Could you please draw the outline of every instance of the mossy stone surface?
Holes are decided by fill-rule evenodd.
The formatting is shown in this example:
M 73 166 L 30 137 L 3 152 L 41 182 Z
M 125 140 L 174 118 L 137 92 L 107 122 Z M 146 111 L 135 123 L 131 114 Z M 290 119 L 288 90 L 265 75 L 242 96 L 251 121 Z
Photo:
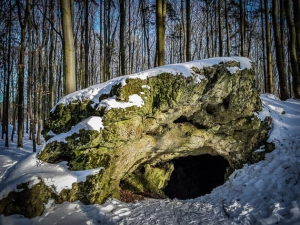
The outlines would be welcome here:
M 138 95 L 142 98 L 144 103 L 141 107 L 135 106 L 124 108 L 112 108 L 108 110 L 103 106 L 99 107 L 91 101 L 75 101 L 65 106 L 59 104 L 46 121 L 44 134 L 52 131 L 57 134 L 65 133 L 78 123 L 91 116 L 101 116 L 104 128 L 98 131 L 82 130 L 78 133 L 74 133 L 65 138 L 66 142 L 48 142 L 43 150 L 39 155 L 39 159 L 52 163 L 68 161 L 69 170 L 82 170 L 103 167 L 99 174 L 89 177 L 86 182 L 72 184 L 72 189 L 62 191 L 60 195 L 55 198 L 57 202 L 81 200 L 84 204 L 97 203 L 102 203 L 110 197 L 119 198 L 120 185 L 133 191 L 139 192 L 148 191 L 164 197 L 163 189 L 173 170 L 173 164 L 169 162 L 175 158 L 202 154 L 219 155 L 223 157 L 229 162 L 231 170 L 226 174 L 227 178 L 230 172 L 246 163 L 253 163 L 263 159 L 265 153 L 253 152 L 262 145 L 272 146 L 266 143 L 271 121 L 267 119 L 263 122 L 254 114 L 262 109 L 260 98 L 254 83 L 254 69 L 244 69 L 231 73 L 226 67 L 240 67 L 239 62 L 231 61 L 200 69 L 196 68 L 191 69 L 192 76 L 186 77 L 181 74 L 174 75 L 166 72 L 146 79 L 130 78 L 126 80 L 126 85 L 114 85 L 109 93 L 100 95 L 99 102 L 107 98 L 112 97 L 121 102 L 128 102 L 131 95 Z M 197 82 L 200 75 L 202 82 Z M 45 201 L 42 196 L 40 203 Z

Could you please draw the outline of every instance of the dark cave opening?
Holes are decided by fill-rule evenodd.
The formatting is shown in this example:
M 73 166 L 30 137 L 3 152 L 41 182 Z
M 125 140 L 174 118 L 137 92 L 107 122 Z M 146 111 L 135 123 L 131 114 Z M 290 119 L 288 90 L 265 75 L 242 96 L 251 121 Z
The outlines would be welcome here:
M 184 200 L 199 197 L 208 194 L 215 188 L 223 184 L 224 182 L 224 177 L 226 173 L 226 169 L 229 165 L 228 161 L 221 156 L 213 156 L 206 154 L 203 155 L 183 157 L 172 160 L 174 166 L 174 170 L 172 173 L 167 185 L 164 189 L 164 193 L 171 199 L 175 198 Z

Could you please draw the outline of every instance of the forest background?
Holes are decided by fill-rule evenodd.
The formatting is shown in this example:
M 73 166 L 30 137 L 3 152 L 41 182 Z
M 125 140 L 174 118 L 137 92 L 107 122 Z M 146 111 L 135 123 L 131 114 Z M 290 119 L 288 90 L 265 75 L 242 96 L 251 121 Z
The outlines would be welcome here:
M 33 152 L 41 142 L 41 134 L 43 122 L 51 109 L 60 98 L 69 93 L 122 75 L 135 73 L 157 66 L 214 57 L 231 56 L 244 56 L 253 60 L 256 73 L 256 84 L 261 93 L 272 93 L 284 100 L 291 98 L 300 99 L 300 0 L 168 0 L 45 0 L 8 0 L 0 2 L 0 118 L 2 122 L 2 138 L 5 138 L 5 145 L 9 146 L 8 123 L 13 125 L 11 140 L 12 142 L 17 128 L 18 148 L 23 146 L 22 138 L 25 131 L 29 133 L 33 143 Z

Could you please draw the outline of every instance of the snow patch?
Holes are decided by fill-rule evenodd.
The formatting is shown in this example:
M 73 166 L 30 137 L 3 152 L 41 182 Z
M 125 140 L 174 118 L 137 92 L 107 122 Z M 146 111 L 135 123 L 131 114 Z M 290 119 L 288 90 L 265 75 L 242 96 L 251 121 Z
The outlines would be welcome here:
M 72 134 L 77 133 L 79 134 L 81 129 L 86 130 L 94 130 L 99 131 L 104 128 L 102 121 L 102 118 L 97 116 L 93 116 L 84 120 L 78 124 L 72 127 L 70 131 L 56 135 L 47 141 L 47 143 L 50 143 L 55 141 L 59 142 L 63 142 L 66 143 L 66 138 L 71 136 Z M 45 146 L 44 144 L 44 146 L 43 149 Z
M 129 96 L 129 102 L 120 102 L 116 100 L 116 96 L 105 99 L 101 101 L 98 107 L 105 107 L 106 110 L 109 110 L 113 108 L 122 108 L 124 109 L 128 107 L 134 106 L 141 107 L 144 105 L 144 101 L 143 100 L 139 95 L 135 94 Z

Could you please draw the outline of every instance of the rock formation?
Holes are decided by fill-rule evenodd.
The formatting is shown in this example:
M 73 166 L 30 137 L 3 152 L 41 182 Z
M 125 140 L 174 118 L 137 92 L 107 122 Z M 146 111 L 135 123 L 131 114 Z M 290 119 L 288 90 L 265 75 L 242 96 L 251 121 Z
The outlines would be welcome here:
M 119 198 L 120 187 L 136 192 L 150 192 L 162 197 L 166 197 L 164 189 L 174 169 L 172 160 L 183 157 L 207 154 L 222 157 L 228 161 L 227 176 L 235 169 L 246 163 L 254 163 L 264 158 L 264 153 L 254 151 L 265 144 L 271 120 L 261 121 L 257 115 L 261 108 L 261 100 L 254 84 L 254 69 L 250 60 L 240 57 L 230 58 L 218 58 L 160 67 L 132 75 L 119 77 L 102 84 L 93 86 L 66 96 L 52 109 L 44 127 L 44 135 L 47 141 L 38 158 L 49 163 L 68 162 L 69 170 L 83 170 L 104 167 L 99 173 L 88 177 L 86 182 L 74 183 L 72 189 L 65 189 L 59 195 L 51 193 L 51 188 L 41 184 L 40 192 L 46 193 L 58 202 L 80 200 L 84 203 L 101 203 L 110 197 Z M 9 202 L 8 197 L 0 201 Z M 35 216 L 34 212 L 28 216 Z M 43 195 L 42 202 L 46 201 Z M 31 192 L 27 187 L 26 191 Z

